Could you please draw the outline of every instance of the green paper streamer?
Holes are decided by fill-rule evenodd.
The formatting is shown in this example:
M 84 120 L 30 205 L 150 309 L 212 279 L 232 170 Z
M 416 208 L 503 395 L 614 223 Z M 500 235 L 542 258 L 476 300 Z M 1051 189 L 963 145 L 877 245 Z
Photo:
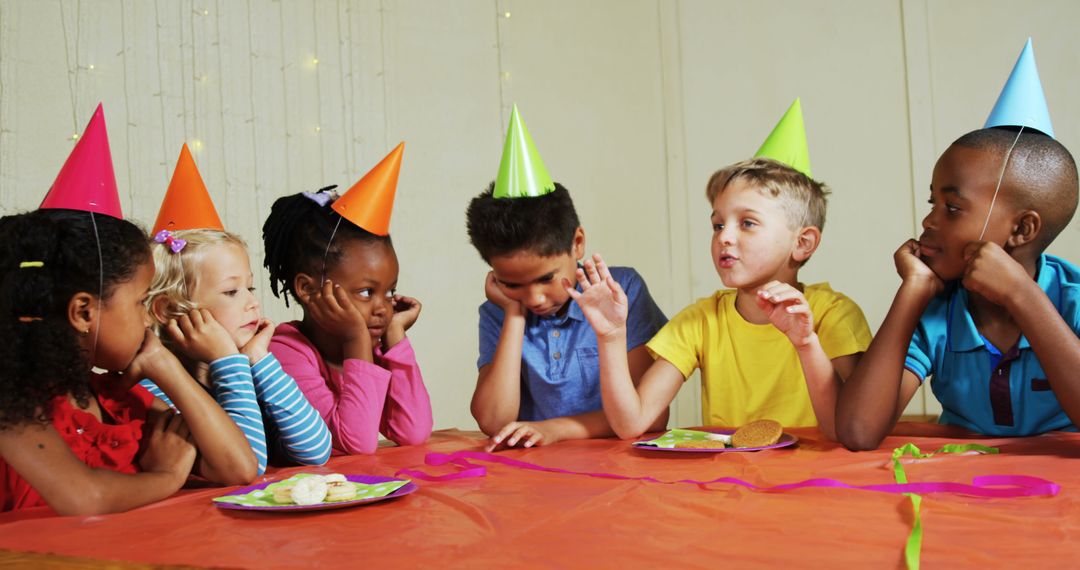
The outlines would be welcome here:
M 903 465 L 900 459 L 907 454 L 916 459 L 927 458 L 940 453 L 962 453 L 973 451 L 985 454 L 996 454 L 1000 451 L 996 448 L 975 444 L 947 444 L 935 452 L 929 453 L 922 453 L 919 448 L 911 442 L 893 450 L 892 457 L 895 481 L 899 484 L 907 484 L 908 480 Z M 920 514 L 922 497 L 914 493 L 903 493 L 911 499 L 913 514 L 913 526 L 906 543 L 904 552 L 906 565 L 909 570 L 919 570 L 923 535 L 923 530 Z

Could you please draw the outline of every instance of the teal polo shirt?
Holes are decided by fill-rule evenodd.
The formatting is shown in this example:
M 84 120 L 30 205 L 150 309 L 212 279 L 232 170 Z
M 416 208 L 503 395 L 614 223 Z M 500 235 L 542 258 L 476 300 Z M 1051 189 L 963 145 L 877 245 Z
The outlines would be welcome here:
M 1027 338 L 1021 335 L 1016 346 L 997 349 L 980 334 L 968 309 L 968 292 L 957 284 L 955 288 L 933 300 L 922 316 L 908 349 L 905 367 L 922 380 L 932 376 L 931 389 L 943 407 L 940 423 L 957 425 L 983 434 L 999 436 L 1027 436 L 1055 430 L 1077 431 L 1076 427 L 1062 409 Z M 1080 332 L 1080 268 L 1060 258 L 1044 254 L 1039 259 L 1036 281 L 1074 333 Z

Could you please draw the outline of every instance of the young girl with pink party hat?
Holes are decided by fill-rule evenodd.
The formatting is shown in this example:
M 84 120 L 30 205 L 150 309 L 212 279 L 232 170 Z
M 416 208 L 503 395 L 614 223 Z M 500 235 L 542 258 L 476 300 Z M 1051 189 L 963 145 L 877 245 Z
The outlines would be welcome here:
M 150 321 L 144 305 L 153 271 L 147 237 L 137 226 L 122 219 L 100 105 L 38 211 L 0 217 L 0 356 L 5 364 L 0 371 L 0 511 L 47 506 L 61 515 L 106 513 L 126 510 L 168 497 L 181 487 L 193 471 L 219 483 L 243 483 L 251 478 L 242 465 L 251 453 L 239 431 L 147 329 Z M 154 406 L 154 397 L 134 383 L 148 377 L 174 394 L 184 416 Z

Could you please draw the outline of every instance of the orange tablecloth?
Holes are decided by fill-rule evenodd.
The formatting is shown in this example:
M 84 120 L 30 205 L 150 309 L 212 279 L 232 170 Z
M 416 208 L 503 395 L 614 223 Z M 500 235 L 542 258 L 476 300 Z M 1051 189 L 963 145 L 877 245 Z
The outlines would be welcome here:
M 224 493 L 220 488 L 189 490 L 163 502 L 126 513 L 96 517 L 34 518 L 32 513 L 0 514 L 0 548 L 152 563 L 239 567 L 353 566 L 390 567 L 709 567 L 766 565 L 899 567 L 911 521 L 909 500 L 901 495 L 839 489 L 808 489 L 766 494 L 728 485 L 659 484 L 537 472 L 488 463 L 488 476 L 447 482 L 418 482 L 420 489 L 411 495 L 362 507 L 306 514 L 272 514 L 220 510 L 209 499 Z M 925 568 L 1016 564 L 1029 567 L 1074 561 L 1080 550 L 1080 434 L 1055 433 L 1028 439 L 977 439 L 981 443 L 1000 448 L 1000 455 L 940 455 L 906 465 L 910 480 L 970 482 L 975 475 L 1023 473 L 1059 482 L 1061 494 L 1050 498 L 982 499 L 953 495 L 926 495 L 922 504 Z M 567 442 L 544 448 L 503 452 L 510 458 L 572 470 L 653 476 L 665 480 L 737 477 L 765 486 L 827 476 L 853 484 L 891 483 L 890 450 L 910 441 L 929 452 L 948 442 L 973 440 L 941 425 L 902 424 L 877 452 L 852 453 L 824 440 L 813 430 L 791 430 L 801 439 L 798 447 L 753 453 L 687 454 L 639 451 L 615 439 Z M 452 431 L 436 432 L 426 446 L 380 449 L 376 455 L 334 458 L 323 471 L 391 475 L 401 468 L 422 466 L 426 453 L 479 448 L 479 433 Z M 270 476 L 274 479 L 302 469 L 287 469 Z

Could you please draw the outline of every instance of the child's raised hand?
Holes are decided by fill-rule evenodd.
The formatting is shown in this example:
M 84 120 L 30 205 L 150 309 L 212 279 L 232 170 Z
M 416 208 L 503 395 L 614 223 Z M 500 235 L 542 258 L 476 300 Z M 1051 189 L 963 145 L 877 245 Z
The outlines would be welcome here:
M 389 327 L 400 327 L 404 331 L 408 330 L 417 320 L 422 308 L 422 305 L 419 300 L 401 295 L 394 295 L 393 300 L 393 307 L 394 313 L 390 321 Z
M 218 323 L 208 309 L 194 309 L 190 312 L 168 322 L 165 329 L 175 344 L 190 358 L 204 362 L 211 362 L 220 358 L 238 353 L 238 348 L 229 333 Z
M 485 279 L 485 292 L 486 298 L 500 308 L 505 312 L 516 310 L 520 314 L 525 314 L 524 306 L 519 302 L 508 297 L 499 286 L 494 276 L 493 271 L 489 271 Z
M 894 254 L 894 262 L 898 273 L 904 283 L 917 284 L 925 284 L 929 287 L 931 295 L 936 295 L 944 289 L 944 282 L 929 267 L 920 257 L 920 247 L 919 242 L 913 239 L 908 239 Z
M 305 306 L 307 313 L 320 328 L 332 336 L 348 341 L 370 336 L 365 318 L 349 298 L 349 293 L 327 278 L 322 285 L 308 300 Z
M 785 334 L 796 348 L 804 347 L 811 343 L 814 336 L 813 323 L 813 316 L 806 299 L 802 292 L 789 284 L 778 281 L 771 281 L 758 290 L 755 300 L 759 308 L 766 313 L 771 323 L 779 330 Z
M 576 272 L 577 279 L 582 289 L 580 293 L 572 287 L 568 280 L 563 279 L 563 285 L 571 298 L 576 301 L 599 339 L 605 339 L 620 333 L 624 334 L 628 313 L 628 299 L 621 287 L 611 275 L 606 265 L 599 254 L 594 254 L 593 259 L 587 259 L 584 263 L 584 268 L 578 268 Z
M 964 249 L 965 268 L 962 283 L 965 288 L 984 297 L 995 304 L 1005 306 L 1010 295 L 1023 291 L 1025 287 L 1037 286 L 1036 283 L 1019 262 L 1012 258 L 1002 247 L 994 242 L 970 242 Z
M 268 319 L 263 318 L 259 321 L 255 335 L 241 348 L 241 353 L 248 357 L 251 364 L 255 364 L 268 354 L 268 347 L 273 335 L 275 327 L 274 323 Z
M 129 387 L 134 385 L 147 377 L 157 383 L 169 373 L 181 366 L 175 355 L 163 346 L 158 337 L 151 330 L 146 329 L 143 342 L 134 358 L 122 375 L 124 386 Z
M 417 299 L 394 294 L 393 301 L 393 314 L 382 338 L 384 352 L 387 351 L 405 338 L 405 332 L 414 324 L 418 317 L 422 307 L 421 303 Z
M 542 427 L 542 422 L 511 422 L 505 426 L 494 436 L 490 438 L 485 446 L 486 452 L 519 446 L 526 448 L 543 445 L 549 445 L 554 443 L 558 440 Z
M 197 455 L 195 446 L 192 442 L 190 431 L 181 415 L 170 411 L 159 412 L 146 440 L 139 462 L 141 469 L 145 472 L 154 472 L 170 474 L 176 477 L 178 484 L 182 484 L 190 473 Z

